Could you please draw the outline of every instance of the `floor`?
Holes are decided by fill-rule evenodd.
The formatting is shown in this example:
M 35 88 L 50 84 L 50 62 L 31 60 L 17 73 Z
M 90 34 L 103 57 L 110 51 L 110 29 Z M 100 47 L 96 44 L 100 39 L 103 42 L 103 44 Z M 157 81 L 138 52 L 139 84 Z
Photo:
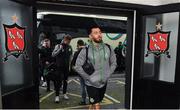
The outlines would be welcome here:
M 50 92 L 46 92 L 46 87 L 39 87 L 40 95 L 40 108 L 43 109 L 72 109 L 70 108 L 84 109 L 88 108 L 88 105 L 79 105 L 78 103 L 80 102 L 81 98 L 80 91 L 80 87 L 79 78 L 76 76 L 70 76 L 68 80 L 68 95 L 70 99 L 68 100 L 63 99 L 62 96 L 62 92 L 60 91 L 61 92 L 60 99 L 60 103 L 55 103 L 54 101 L 55 93 L 53 85 L 53 83 L 51 83 L 51 90 Z M 105 96 L 101 104 L 103 109 L 124 109 L 125 90 L 125 74 L 121 74 L 113 74 L 111 78 L 109 79 L 107 87 Z M 87 97 L 87 101 L 88 103 L 88 99 Z

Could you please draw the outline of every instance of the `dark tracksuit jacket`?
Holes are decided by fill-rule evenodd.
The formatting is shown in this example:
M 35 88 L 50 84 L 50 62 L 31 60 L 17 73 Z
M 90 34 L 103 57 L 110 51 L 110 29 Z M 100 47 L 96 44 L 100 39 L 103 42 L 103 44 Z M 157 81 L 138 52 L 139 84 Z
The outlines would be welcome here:
M 63 43 L 61 44 L 59 44 L 55 46 L 55 48 L 52 53 L 52 57 L 55 57 L 56 61 L 57 70 L 56 75 L 57 75 L 56 84 L 56 95 L 59 95 L 59 88 L 61 87 L 61 83 L 63 80 L 63 94 L 65 94 L 67 90 L 67 81 L 69 72 L 69 68 L 70 58 L 72 54 L 72 50 L 71 46 Z

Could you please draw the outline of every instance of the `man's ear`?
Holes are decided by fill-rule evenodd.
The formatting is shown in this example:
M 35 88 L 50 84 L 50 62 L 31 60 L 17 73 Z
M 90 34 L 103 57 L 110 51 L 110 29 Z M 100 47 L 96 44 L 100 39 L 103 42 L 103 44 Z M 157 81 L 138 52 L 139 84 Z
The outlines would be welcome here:
M 89 38 L 92 39 L 92 37 L 93 36 L 89 35 Z

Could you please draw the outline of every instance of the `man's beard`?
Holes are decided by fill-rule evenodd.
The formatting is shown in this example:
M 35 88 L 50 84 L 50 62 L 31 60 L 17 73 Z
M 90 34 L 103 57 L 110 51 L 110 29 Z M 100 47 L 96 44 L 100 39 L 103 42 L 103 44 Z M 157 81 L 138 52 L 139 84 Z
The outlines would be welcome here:
M 92 40 L 96 43 L 102 43 L 102 39 L 100 40 L 94 40 L 96 39 Z

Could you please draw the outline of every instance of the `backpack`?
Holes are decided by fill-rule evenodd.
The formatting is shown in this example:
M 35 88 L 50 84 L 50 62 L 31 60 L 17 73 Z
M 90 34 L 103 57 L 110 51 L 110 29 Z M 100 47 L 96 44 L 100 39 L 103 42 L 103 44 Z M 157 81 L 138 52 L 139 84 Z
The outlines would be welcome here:
M 78 56 L 82 49 L 81 47 L 79 50 L 74 53 L 73 58 L 71 62 L 71 65 L 74 66 L 75 66 L 76 61 Z
M 76 51 L 73 57 L 71 64 L 73 66 L 75 66 L 77 58 L 82 49 L 82 47 L 80 50 Z M 87 61 L 88 57 L 88 46 L 84 47 L 86 48 L 86 60 L 85 63 Z M 110 52 L 110 56 L 111 54 L 111 49 L 109 44 L 104 44 L 109 48 Z

